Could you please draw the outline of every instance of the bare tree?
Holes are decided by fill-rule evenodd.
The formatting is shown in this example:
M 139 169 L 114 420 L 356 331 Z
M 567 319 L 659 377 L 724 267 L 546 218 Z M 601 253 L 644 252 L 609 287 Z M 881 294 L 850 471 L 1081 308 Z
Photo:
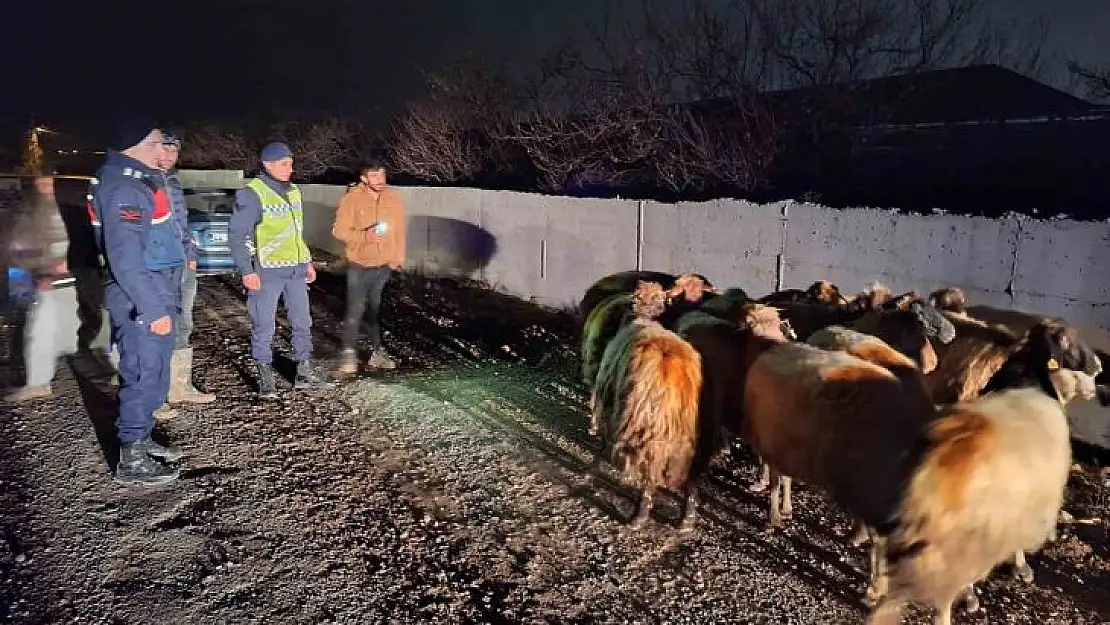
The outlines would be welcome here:
M 182 163 L 187 166 L 200 169 L 250 169 L 257 160 L 257 146 L 242 128 L 237 128 L 231 124 L 204 124 L 193 128 L 187 135 L 182 147 Z
M 698 0 L 688 3 L 629 0 L 613 7 L 604 21 L 549 54 L 531 75 L 511 79 L 480 64 L 431 78 L 432 97 L 412 107 L 400 125 L 396 150 L 403 169 L 440 181 L 463 179 L 489 164 L 488 154 L 525 154 L 545 190 L 558 191 L 578 180 L 611 185 L 645 183 L 676 191 L 702 189 L 719 184 L 748 190 L 763 181 L 780 151 L 783 133 L 803 130 L 820 142 L 882 111 L 868 110 L 858 93 L 867 79 L 972 63 L 995 62 L 1029 73 L 1039 68 L 1046 25 L 1037 21 L 1021 32 L 990 21 L 983 0 Z M 809 87 L 798 106 L 783 111 L 781 98 L 767 91 Z M 613 19 L 618 11 L 635 18 Z M 640 10 L 627 11 L 631 2 Z
M 296 158 L 295 175 L 299 178 L 313 178 L 326 172 L 330 168 L 348 167 L 357 159 L 366 140 L 359 122 L 344 118 L 331 117 L 319 120 L 287 121 L 250 125 L 246 123 L 227 122 L 220 124 L 203 124 L 190 129 L 183 145 L 182 163 L 187 166 L 204 169 L 238 169 L 249 170 L 257 167 L 259 150 L 268 140 L 283 140 L 290 146 Z
M 365 142 L 361 124 L 345 118 L 330 117 L 322 120 L 296 121 L 292 122 L 286 121 L 275 124 L 269 130 L 269 137 L 276 140 L 284 140 L 293 152 L 295 161 L 295 171 L 300 178 L 312 178 L 322 175 L 332 168 L 341 169 L 352 167 L 360 154 L 360 148 Z
M 470 54 L 442 72 L 426 74 L 427 97 L 410 104 L 394 126 L 392 148 L 394 165 L 402 172 L 436 182 L 447 182 L 470 179 L 482 172 L 494 168 L 513 169 L 512 157 L 505 153 L 506 146 L 491 140 L 510 124 L 526 95 L 527 88 L 492 70 L 484 60 Z

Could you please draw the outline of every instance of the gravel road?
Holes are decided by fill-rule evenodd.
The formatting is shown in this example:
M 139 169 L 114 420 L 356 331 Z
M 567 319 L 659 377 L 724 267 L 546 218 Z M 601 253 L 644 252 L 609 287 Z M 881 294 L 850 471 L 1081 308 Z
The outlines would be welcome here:
M 182 479 L 166 487 L 134 491 L 113 484 L 105 452 L 112 435 L 113 391 L 91 363 L 69 359 L 59 369 L 55 398 L 0 414 L 0 618 L 15 623 L 539 623 L 861 623 L 865 552 L 843 546 L 850 521 L 803 484 L 796 488 L 795 518 L 782 533 L 764 534 L 765 496 L 746 492 L 757 468 L 738 448 L 721 458 L 705 493 L 697 530 L 685 536 L 675 531 L 680 502 L 664 498 L 646 527 L 637 533 L 624 527 L 636 494 L 616 483 L 613 471 L 587 489 L 581 476 L 594 445 L 585 432 L 584 393 L 575 379 L 569 318 L 489 290 L 447 280 L 398 279 L 386 293 L 387 343 L 402 363 L 397 371 L 349 379 L 313 397 L 284 386 L 280 402 L 259 403 L 246 380 L 249 346 L 243 294 L 226 278 L 202 278 L 197 310 L 195 371 L 199 385 L 220 396 L 213 406 L 184 408 L 164 433 L 185 450 Z M 1064 526 L 1060 540 L 1029 559 L 1038 581 L 1023 587 L 1001 569 L 981 589 L 983 612 L 957 615 L 957 623 L 1110 623 L 1110 491 L 1096 471 L 1076 471 L 1067 510 L 1080 520 L 1099 516 L 1100 522 Z M 313 294 L 320 357 L 335 358 L 342 278 L 324 272 Z M 279 329 L 278 349 L 288 351 L 288 329 Z M 928 616 L 916 610 L 906 622 L 928 623 Z

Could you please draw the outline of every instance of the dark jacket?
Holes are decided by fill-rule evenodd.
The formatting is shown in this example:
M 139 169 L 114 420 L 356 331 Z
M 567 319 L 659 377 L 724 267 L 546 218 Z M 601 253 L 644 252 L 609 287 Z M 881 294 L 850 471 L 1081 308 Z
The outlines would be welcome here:
M 188 223 L 188 210 L 184 190 L 176 170 L 169 172 L 161 172 L 163 185 L 168 193 L 176 224 L 179 231 L 187 260 L 191 262 L 196 259 L 196 244 Z
M 183 267 L 186 258 L 182 240 L 166 189 L 162 186 L 160 174 L 122 153 L 110 152 L 105 164 L 99 169 L 91 184 L 93 226 L 98 230 L 97 237 L 98 246 L 106 261 L 110 282 L 119 286 L 135 308 L 135 319 L 140 323 L 148 323 L 166 315 L 176 314 L 172 304 L 176 299 L 171 289 L 180 289 L 180 284 L 157 273 L 163 270 Z

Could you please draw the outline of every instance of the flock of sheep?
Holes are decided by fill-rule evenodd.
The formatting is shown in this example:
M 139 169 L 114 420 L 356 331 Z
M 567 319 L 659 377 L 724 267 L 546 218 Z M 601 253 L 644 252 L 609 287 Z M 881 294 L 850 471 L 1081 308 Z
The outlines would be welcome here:
M 631 524 L 641 525 L 648 517 L 656 491 L 666 489 L 686 495 L 682 530 L 695 523 L 698 482 L 707 475 L 713 456 L 737 436 L 762 459 L 762 475 L 752 491 L 770 490 L 769 530 L 791 516 L 791 478 L 818 487 L 855 519 L 854 547 L 870 541 L 870 575 L 866 595 L 872 625 L 900 623 L 903 606 L 911 600 L 937 608 L 935 623 L 950 624 L 953 603 L 962 598 L 971 613 L 980 607 L 973 586 L 1002 562 L 1012 561 L 1018 578 L 1029 583 L 1034 576 L 1023 555 L 1053 539 L 1072 460 L 1065 405 L 1074 398 L 1110 403 L 1098 354 L 1082 341 L 1077 330 L 1060 319 L 969 305 L 961 289 L 940 289 L 926 299 L 913 292 L 897 296 L 879 284 L 849 299 L 828 281 L 752 300 L 742 289 L 720 290 L 700 275 L 634 271 L 606 276 L 590 287 L 582 301 L 581 354 L 583 379 L 590 389 L 590 433 L 603 439 L 590 471 L 592 477 L 606 457 L 643 493 Z

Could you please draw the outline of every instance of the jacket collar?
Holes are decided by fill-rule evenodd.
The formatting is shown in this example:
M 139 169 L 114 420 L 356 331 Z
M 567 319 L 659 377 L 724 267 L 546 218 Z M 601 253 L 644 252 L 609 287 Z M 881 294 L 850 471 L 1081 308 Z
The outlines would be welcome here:
M 115 151 L 110 151 L 107 155 L 106 164 L 110 166 L 137 171 L 148 177 L 153 177 L 157 172 L 139 161 L 121 152 Z

